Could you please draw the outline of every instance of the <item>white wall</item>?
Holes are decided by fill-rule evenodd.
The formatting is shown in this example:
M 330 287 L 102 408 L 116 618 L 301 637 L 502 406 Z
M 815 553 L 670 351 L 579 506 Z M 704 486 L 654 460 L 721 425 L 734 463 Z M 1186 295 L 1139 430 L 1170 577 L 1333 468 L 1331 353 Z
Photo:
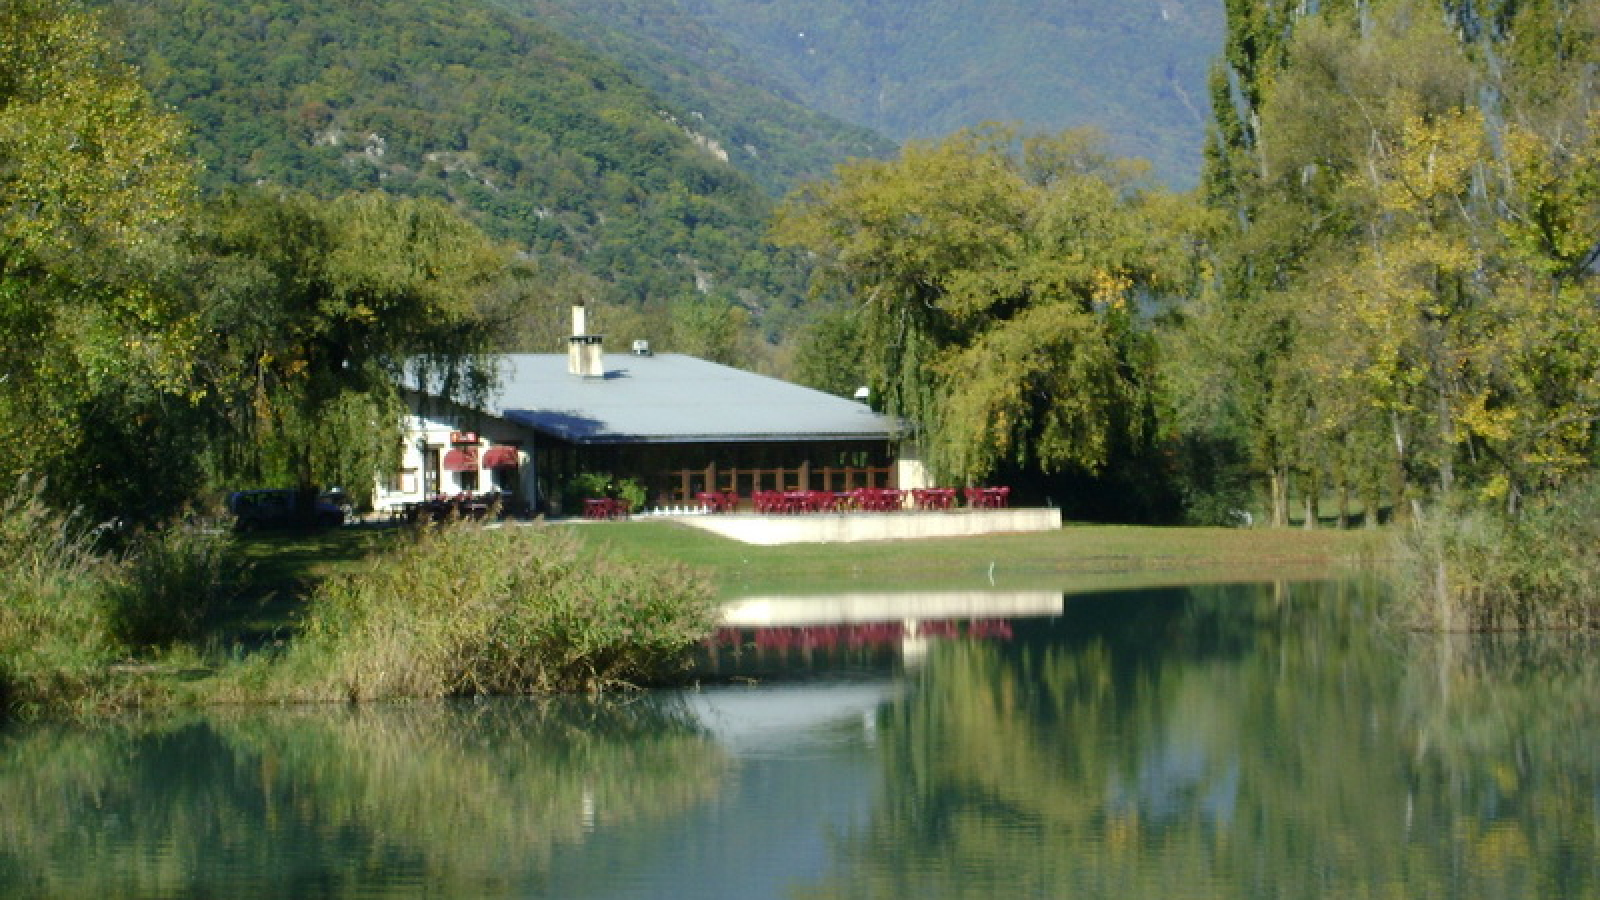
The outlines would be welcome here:
M 520 467 L 499 477 L 502 484 L 522 501 L 531 504 L 535 499 L 536 482 L 532 452 L 534 445 L 532 433 L 502 420 L 436 401 L 423 405 L 417 395 L 407 393 L 408 413 L 405 419 L 399 471 L 393 478 L 378 477 L 373 506 L 381 512 L 405 503 L 428 499 L 428 450 L 435 450 L 439 462 L 453 447 L 452 434 L 463 432 L 475 432 L 479 438 L 477 446 L 480 460 L 490 447 L 506 444 L 519 444 Z M 465 491 L 461 473 L 446 471 L 438 468 L 438 492 L 449 495 Z M 486 492 L 497 487 L 496 472 L 484 469 L 477 472 L 478 481 L 477 492 Z
M 896 460 L 897 472 L 897 484 L 901 490 L 910 490 L 934 487 L 925 464 L 918 458 L 902 455 Z M 903 445 L 903 451 L 910 445 Z
M 942 537 L 959 537 L 986 534 L 1052 531 L 1061 529 L 1061 511 L 1055 508 L 1010 508 L 994 510 L 959 510 L 935 513 L 855 513 L 792 515 L 713 515 L 683 516 L 675 521 L 749 544 L 770 546 L 797 543 L 844 543 Z

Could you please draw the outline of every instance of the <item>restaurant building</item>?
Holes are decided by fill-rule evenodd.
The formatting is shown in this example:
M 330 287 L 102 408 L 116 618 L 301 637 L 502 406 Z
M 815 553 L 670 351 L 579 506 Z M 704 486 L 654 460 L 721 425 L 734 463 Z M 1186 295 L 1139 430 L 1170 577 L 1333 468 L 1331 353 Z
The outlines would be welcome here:
M 400 470 L 380 484 L 376 502 L 380 510 L 442 494 L 501 491 L 513 508 L 558 515 L 575 513 L 569 484 L 582 473 L 637 480 L 646 490 L 646 506 L 671 508 L 695 505 L 701 492 L 732 492 L 747 500 L 756 491 L 789 490 L 847 491 L 862 487 L 922 487 L 925 480 L 920 462 L 904 455 L 901 424 L 859 402 L 686 355 L 653 353 L 645 342 L 634 342 L 626 354 L 606 354 L 602 337 L 585 333 L 583 307 L 575 307 L 567 354 L 511 354 L 501 357 L 498 387 L 480 408 L 453 403 L 418 389 L 407 393 L 411 408 Z

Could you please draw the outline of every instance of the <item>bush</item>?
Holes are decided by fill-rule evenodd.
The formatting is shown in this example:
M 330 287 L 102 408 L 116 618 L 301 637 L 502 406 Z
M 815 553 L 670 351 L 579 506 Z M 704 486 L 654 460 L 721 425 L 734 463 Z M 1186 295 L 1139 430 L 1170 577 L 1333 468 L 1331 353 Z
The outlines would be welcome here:
M 623 501 L 630 511 L 640 511 L 647 501 L 647 492 L 642 483 L 632 478 L 618 479 L 608 473 L 582 473 L 567 482 L 564 493 L 565 509 L 575 512 L 582 511 L 584 499 L 595 498 L 608 498 Z
M 366 572 L 327 580 L 313 596 L 305 629 L 281 661 L 287 684 L 279 687 L 297 699 L 370 699 L 599 690 L 661 679 L 683 662 L 687 649 L 712 631 L 716 607 L 707 583 L 681 567 L 622 564 L 585 551 L 566 533 L 534 528 L 488 528 L 460 525 L 420 529 L 417 539 L 373 560 Z

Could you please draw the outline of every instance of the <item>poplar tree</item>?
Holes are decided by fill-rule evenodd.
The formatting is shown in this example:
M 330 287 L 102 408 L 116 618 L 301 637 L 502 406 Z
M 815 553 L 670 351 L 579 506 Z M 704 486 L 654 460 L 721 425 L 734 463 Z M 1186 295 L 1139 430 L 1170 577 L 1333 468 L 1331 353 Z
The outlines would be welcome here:
M 1397 0 L 1366 4 L 1324 4 L 1313 13 L 1268 2 L 1230 4 L 1230 48 L 1213 95 L 1218 121 L 1209 145 L 1205 195 L 1228 229 L 1216 244 L 1216 277 L 1188 308 L 1176 358 L 1198 362 L 1198 370 L 1176 379 L 1190 429 L 1221 419 L 1268 482 L 1273 521 L 1286 518 L 1291 477 L 1302 478 L 1310 522 L 1316 496 L 1329 481 L 1401 510 L 1462 492 L 1518 505 L 1520 497 L 1589 467 L 1594 421 L 1595 330 L 1592 273 L 1597 254 L 1593 97 L 1597 25 L 1593 4 L 1550 2 L 1442 4 Z

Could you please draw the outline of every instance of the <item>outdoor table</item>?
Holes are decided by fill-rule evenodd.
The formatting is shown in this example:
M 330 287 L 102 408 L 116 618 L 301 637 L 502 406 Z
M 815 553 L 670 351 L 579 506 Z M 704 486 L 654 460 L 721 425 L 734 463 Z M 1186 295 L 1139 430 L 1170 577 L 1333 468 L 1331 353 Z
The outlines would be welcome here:
M 969 487 L 965 489 L 965 496 L 968 507 L 973 508 L 995 509 L 1008 507 L 1009 501 L 1010 487 Z
M 1010 487 L 969 487 L 965 489 L 966 504 L 971 508 L 995 509 L 1008 507 Z
M 584 514 L 586 518 L 595 519 L 609 519 L 616 518 L 623 514 L 621 504 L 613 498 L 587 498 L 584 502 Z
M 858 508 L 865 511 L 887 512 L 902 509 L 902 492 L 897 489 L 862 488 L 854 492 L 855 503 Z
M 838 506 L 834 493 L 826 491 L 803 491 L 803 497 L 799 502 L 801 510 L 808 512 L 819 513 L 834 512 Z
M 697 492 L 695 498 L 697 504 L 710 512 L 717 513 L 732 512 L 737 508 L 738 500 L 738 495 L 731 491 L 723 492 L 713 491 Z

